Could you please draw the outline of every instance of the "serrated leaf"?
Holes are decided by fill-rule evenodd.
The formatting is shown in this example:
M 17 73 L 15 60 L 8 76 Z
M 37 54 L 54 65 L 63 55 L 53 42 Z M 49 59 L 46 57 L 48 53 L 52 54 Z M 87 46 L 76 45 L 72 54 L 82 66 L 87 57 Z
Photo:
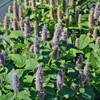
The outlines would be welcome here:
M 23 37 L 23 31 L 11 31 L 10 36 L 9 34 L 9 38 L 13 38 L 17 39 L 19 37 Z
M 17 67 L 23 67 L 25 65 L 26 59 L 24 56 L 17 54 L 11 54 L 9 55 L 10 59 L 12 59 L 14 63 L 16 66 Z

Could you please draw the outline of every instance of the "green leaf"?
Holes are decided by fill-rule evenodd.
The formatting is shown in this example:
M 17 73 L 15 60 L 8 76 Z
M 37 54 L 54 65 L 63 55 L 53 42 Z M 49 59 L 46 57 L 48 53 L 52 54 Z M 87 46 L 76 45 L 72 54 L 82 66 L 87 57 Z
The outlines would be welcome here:
M 85 35 L 81 35 L 79 39 L 79 49 L 84 49 L 90 42 L 90 37 L 89 37 Z
M 13 38 L 17 39 L 19 37 L 23 37 L 23 31 L 11 31 L 10 36 L 9 34 L 9 38 Z
M 24 67 L 26 60 L 27 59 L 23 56 L 18 54 L 11 54 L 9 55 L 10 59 L 12 59 L 13 60 L 15 65 L 17 66 L 15 67 Z
M 83 99 L 86 100 L 94 100 L 94 92 L 92 88 L 88 86 L 85 86 L 85 92 L 83 93 L 82 94 Z
M 31 69 L 33 70 L 37 68 L 37 64 L 38 64 L 37 60 L 33 59 L 28 59 L 27 61 L 26 59 L 25 65 L 26 63 L 26 68 Z

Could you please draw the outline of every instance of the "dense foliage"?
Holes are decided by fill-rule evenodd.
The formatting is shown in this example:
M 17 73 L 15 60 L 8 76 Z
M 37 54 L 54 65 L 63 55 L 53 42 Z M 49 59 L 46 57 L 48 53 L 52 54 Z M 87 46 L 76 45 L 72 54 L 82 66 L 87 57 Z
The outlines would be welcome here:
M 0 100 L 42 100 L 40 99 L 49 100 L 100 100 L 100 3 L 95 0 L 69 0 L 69 4 L 67 4 L 66 0 L 24 0 L 24 2 L 19 0 L 13 3 L 13 7 L 9 6 L 8 12 L 3 20 L 0 25 Z

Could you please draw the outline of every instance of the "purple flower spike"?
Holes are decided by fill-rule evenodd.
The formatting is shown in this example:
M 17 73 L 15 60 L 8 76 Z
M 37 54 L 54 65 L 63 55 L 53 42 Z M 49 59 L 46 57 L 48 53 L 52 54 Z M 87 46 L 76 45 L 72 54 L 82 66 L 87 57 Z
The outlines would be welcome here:
M 5 66 L 5 59 L 3 54 L 1 52 L 0 54 L 0 66 L 3 66 L 1 67 Z
M 36 36 L 34 36 L 34 55 L 38 55 L 40 50 L 38 37 Z
M 16 94 L 19 92 L 19 88 L 20 82 L 18 77 L 16 73 L 13 73 L 13 78 L 12 76 L 13 84 L 13 89 Z
M 4 28 L 5 30 L 9 28 L 9 21 L 7 16 L 5 16 L 4 21 Z
M 27 17 L 25 18 L 24 29 L 24 37 L 27 38 L 30 36 L 31 30 L 30 24 L 29 17 Z
M 94 23 L 94 18 L 93 13 L 93 9 L 91 8 L 88 20 L 89 22 L 89 28 L 92 28 Z
M 18 30 L 18 26 L 17 21 L 16 19 L 13 19 L 13 29 L 14 31 Z
M 97 31 L 98 33 L 97 27 L 95 27 L 93 33 L 93 40 L 96 40 L 97 38 Z
M 58 49 L 58 45 L 54 45 L 54 50 L 53 55 L 53 59 L 59 59 L 60 57 L 59 50 Z
M 18 14 L 18 10 L 16 1 L 14 1 L 13 4 L 13 11 L 14 19 L 18 20 L 19 19 L 18 16 L 19 18 Z
M 43 83 L 43 74 L 42 67 L 39 63 L 38 68 L 36 74 L 36 83 L 35 81 L 36 86 L 36 90 L 40 91 L 42 87 Z
M 64 77 L 63 69 L 60 69 L 57 76 L 57 89 L 63 89 L 63 85 Z
M 67 36 L 68 32 L 66 28 L 62 33 L 62 38 L 64 47 L 65 46 L 67 46 Z
M 45 89 L 43 88 L 44 89 L 40 89 L 39 99 L 40 97 L 40 99 L 44 99 L 45 95 Z
M 76 66 L 80 69 L 81 69 L 83 62 L 83 55 L 80 55 L 78 59 L 76 61 Z
M 43 28 L 42 29 L 42 34 L 41 35 L 42 39 L 44 42 L 47 41 L 47 33 L 48 29 L 47 28 L 47 24 L 44 24 Z
M 38 24 L 36 20 L 34 23 L 34 25 L 35 35 L 37 35 L 38 37 L 39 33 Z
M 21 6 L 19 8 L 19 19 L 23 18 L 23 10 Z
M 4 60 L 7 60 L 8 58 L 7 54 L 3 49 L 1 53 L 3 54 L 4 58 Z
M 89 69 L 90 64 L 91 63 L 87 62 L 84 68 L 82 74 L 81 72 L 80 76 L 82 83 L 83 88 L 84 86 L 84 84 L 87 79 L 88 79 L 89 71 L 90 67 Z

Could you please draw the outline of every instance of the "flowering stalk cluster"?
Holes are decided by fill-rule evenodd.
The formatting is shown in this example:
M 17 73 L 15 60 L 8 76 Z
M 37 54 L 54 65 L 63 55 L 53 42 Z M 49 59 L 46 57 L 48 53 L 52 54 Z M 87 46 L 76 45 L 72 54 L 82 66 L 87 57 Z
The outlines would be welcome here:
M 27 17 L 25 18 L 24 29 L 24 37 L 27 38 L 29 37 L 31 33 L 31 29 L 30 24 L 29 17 Z
M 18 26 L 17 21 L 16 19 L 13 19 L 13 29 L 14 31 L 18 30 Z
M 59 50 L 58 49 L 58 45 L 54 45 L 53 48 L 54 50 L 53 55 L 53 59 L 59 59 L 60 57 Z
M 9 28 L 9 21 L 7 16 L 5 16 L 4 21 L 4 28 L 5 30 Z
M 36 90 L 38 90 L 40 92 L 39 97 L 41 99 L 43 99 L 45 96 L 45 92 L 44 94 L 45 89 L 43 87 L 43 73 L 42 66 L 40 64 L 36 67 L 38 68 L 36 74 L 36 83 L 35 81 L 36 86 Z
M 16 73 L 13 73 L 13 78 L 12 76 L 13 84 L 13 89 L 16 94 L 18 94 L 19 90 L 20 85 L 19 87 L 20 83 L 19 79 Z
M 97 27 L 95 27 L 93 33 L 93 40 L 96 40 L 97 36 L 97 30 L 98 32 Z
M 60 69 L 57 75 L 57 89 L 63 89 L 63 85 L 64 77 L 63 69 Z
M 33 45 L 34 49 L 34 55 L 38 55 L 40 53 L 39 50 L 40 52 L 39 40 L 38 41 L 38 36 L 35 35 L 34 38 L 34 47 Z
M 19 19 L 23 18 L 23 10 L 21 6 L 19 8 Z
M 16 1 L 14 1 L 13 4 L 13 13 L 14 19 L 18 20 L 19 19 L 18 16 L 19 18 L 18 14 L 18 10 Z
M 65 28 L 65 30 L 63 30 L 62 35 L 63 45 L 66 46 L 67 46 L 67 36 L 68 32 Z
M 80 55 L 78 59 L 76 61 L 76 66 L 80 69 L 81 69 L 83 62 L 83 55 Z

